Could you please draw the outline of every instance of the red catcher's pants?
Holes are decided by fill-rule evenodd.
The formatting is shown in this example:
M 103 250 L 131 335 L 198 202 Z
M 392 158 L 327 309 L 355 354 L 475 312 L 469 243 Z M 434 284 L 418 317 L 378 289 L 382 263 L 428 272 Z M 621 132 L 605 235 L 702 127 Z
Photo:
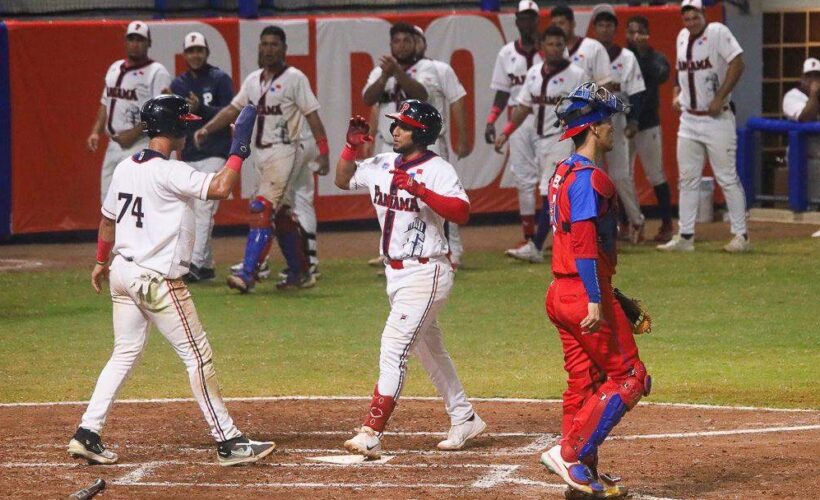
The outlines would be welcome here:
M 640 360 L 631 325 L 620 305 L 614 297 L 611 282 L 607 279 L 601 279 L 603 321 L 596 332 L 581 334 L 580 322 L 588 313 L 588 299 L 582 280 L 578 277 L 556 278 L 549 287 L 546 296 L 546 309 L 549 318 L 559 331 L 564 353 L 564 367 L 568 375 L 567 389 L 563 395 L 562 434 L 565 438 L 572 426 L 573 419 L 585 403 L 607 379 L 619 383 L 628 377 L 634 365 Z

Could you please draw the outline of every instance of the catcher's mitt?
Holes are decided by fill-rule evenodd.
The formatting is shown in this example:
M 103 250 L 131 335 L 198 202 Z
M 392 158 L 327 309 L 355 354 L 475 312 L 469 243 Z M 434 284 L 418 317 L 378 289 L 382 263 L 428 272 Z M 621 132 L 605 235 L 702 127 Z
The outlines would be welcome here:
M 647 310 L 644 308 L 639 300 L 630 298 L 623 294 L 619 289 L 615 288 L 614 295 L 620 304 L 630 322 L 633 326 L 632 330 L 634 335 L 638 335 L 651 332 L 652 324 L 652 320 Z

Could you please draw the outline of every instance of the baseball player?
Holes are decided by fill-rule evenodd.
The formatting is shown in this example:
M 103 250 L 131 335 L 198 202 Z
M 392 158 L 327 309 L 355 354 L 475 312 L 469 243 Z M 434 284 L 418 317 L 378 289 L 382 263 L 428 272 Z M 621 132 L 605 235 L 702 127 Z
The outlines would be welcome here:
M 68 453 L 97 464 L 115 464 L 119 456 L 104 447 L 100 435 L 115 397 L 144 350 L 152 323 L 162 333 L 186 365 L 193 394 L 218 445 L 218 463 L 225 466 L 254 462 L 273 452 L 275 443 L 251 441 L 237 429 L 224 404 L 216 377 L 211 348 L 187 287 L 181 278 L 188 270 L 192 253 L 195 226 L 192 200 L 226 199 L 240 177 L 241 162 L 250 155 L 250 140 L 256 113 L 253 106 L 246 107 L 238 118 L 228 160 L 218 174 L 201 172 L 180 161 L 168 159 L 171 153 L 184 147 L 188 123 L 200 117 L 191 114 L 187 100 L 175 95 L 161 95 L 146 102 L 141 111 L 143 127 L 150 140 L 147 148 L 122 161 L 117 167 L 101 210 L 96 263 L 91 275 L 92 286 L 99 294 L 102 281 L 109 272 L 108 261 L 112 249 L 115 256 L 110 267 L 110 291 L 113 304 L 114 350 L 98 380 L 87 409 L 68 447 Z
M 186 98 L 193 113 L 197 113 L 206 121 L 214 117 L 219 111 L 230 103 L 233 97 L 233 85 L 231 77 L 218 68 L 208 64 L 209 48 L 205 36 L 197 31 L 186 34 L 183 43 L 183 53 L 189 69 L 175 78 L 170 87 L 172 92 Z M 214 215 L 218 208 L 218 200 L 194 200 L 194 211 L 196 218 L 196 235 L 189 273 L 183 279 L 188 283 L 213 280 L 215 276 L 213 254 L 211 239 L 214 222 Z M 225 129 L 211 135 L 197 148 L 192 138 L 196 128 L 192 127 L 189 131 L 182 157 L 190 166 L 201 172 L 212 173 L 219 171 L 228 155 L 231 141 L 229 130 Z M 201 126 L 205 122 L 200 120 L 197 124 Z
M 807 58 L 803 64 L 803 75 L 799 86 L 790 90 L 784 95 L 782 105 L 783 113 L 787 119 L 802 122 L 820 121 L 820 60 L 813 58 Z M 820 196 L 820 138 L 810 135 L 807 140 L 808 176 L 810 195 L 815 196 Z M 811 236 L 820 238 L 820 229 Z
M 703 167 L 707 156 L 726 200 L 733 238 L 723 249 L 729 253 L 748 252 L 750 245 L 747 231 L 745 194 L 736 169 L 736 129 L 734 112 L 731 108 L 731 93 L 743 73 L 745 66 L 742 57 L 743 50 L 729 29 L 719 22 L 706 23 L 702 0 L 683 0 L 681 10 L 684 27 L 679 33 L 676 41 L 677 79 L 672 106 L 681 113 L 678 133 L 677 158 L 680 179 L 679 218 L 679 233 L 667 243 L 657 247 L 660 251 L 681 252 L 694 250 L 695 222 L 699 200 L 699 190 Z
M 672 239 L 673 232 L 670 189 L 662 166 L 662 136 L 658 111 L 659 105 L 659 86 L 669 79 L 670 66 L 663 54 L 654 50 L 649 44 L 649 20 L 643 16 L 633 16 L 628 20 L 626 34 L 630 50 L 634 53 L 638 61 L 646 89 L 643 95 L 641 108 L 637 115 L 637 131 L 629 140 L 630 162 L 630 170 L 634 172 L 635 159 L 639 156 L 647 178 L 652 185 L 657 199 L 662 222 L 654 241 L 660 243 L 665 243 Z
M 357 149 L 369 139 L 367 119 L 359 116 L 352 118 L 346 137 L 347 143 L 336 166 L 336 184 L 341 190 L 368 188 L 382 231 L 380 251 L 384 261 L 391 310 L 382 334 L 379 377 L 368 412 L 356 436 L 344 443 L 347 451 L 378 459 L 381 453 L 381 436 L 401 393 L 405 381 L 408 355 L 413 349 L 443 400 L 452 423 L 447 438 L 437 445 L 442 450 L 460 450 L 468 440 L 483 432 L 486 426 L 467 399 L 453 363 L 444 345 L 437 317 L 450 295 L 454 273 L 447 256 L 448 248 L 443 226 L 446 219 L 462 225 L 469 219 L 469 201 L 453 166 L 426 148 L 437 141 L 442 125 L 441 115 L 431 104 L 415 100 L 403 101 L 396 113 L 391 113 L 394 152 L 381 154 L 356 163 Z
M 486 120 L 485 141 L 489 144 L 494 144 L 497 138 L 495 124 L 498 118 L 507 107 L 514 108 L 529 71 L 532 67 L 544 62 L 539 50 L 540 35 L 538 26 L 539 18 L 539 8 L 535 2 L 528 0 L 521 0 L 515 16 L 515 22 L 519 32 L 519 38 L 503 46 L 496 57 L 490 88 L 495 91 L 494 101 Z M 538 184 L 540 169 L 536 158 L 535 143 L 537 139 L 535 129 L 535 116 L 527 115 L 521 125 L 513 131 L 506 131 L 509 138 L 509 151 L 508 164 L 517 188 L 519 211 L 524 239 L 505 253 L 509 255 L 528 249 L 536 233 L 536 189 Z
M 638 119 L 642 105 L 642 99 L 645 92 L 645 86 L 639 65 L 633 52 L 614 43 L 618 20 L 613 7 L 608 4 L 599 4 L 592 10 L 592 21 L 596 38 L 606 48 L 610 63 L 610 75 L 612 79 L 608 88 L 624 101 L 629 103 L 629 113 L 613 115 L 613 128 L 615 135 L 614 148 L 605 154 L 608 173 L 617 188 L 620 202 L 629 222 L 629 235 L 622 235 L 634 244 L 643 242 L 645 219 L 641 212 L 634 181 L 634 172 L 629 161 L 628 140 L 638 131 Z
M 309 125 L 319 151 L 318 162 L 321 169 L 328 169 L 328 146 L 324 127 L 318 113 L 319 103 L 312 91 L 307 77 L 299 70 L 286 64 L 285 58 L 287 49 L 285 32 L 277 26 L 268 26 L 261 32 L 259 47 L 260 69 L 253 72 L 246 78 L 230 105 L 225 107 L 210 121 L 196 132 L 195 138 L 199 143 L 211 133 L 226 127 L 248 103 L 255 103 L 259 111 L 255 131 L 255 163 L 261 179 L 257 195 L 250 203 L 251 223 L 241 273 L 227 277 L 227 285 L 243 294 L 252 291 L 257 280 L 257 272 L 267 253 L 275 230 L 277 242 L 288 266 L 287 277 L 276 284 L 279 290 L 288 290 L 313 287 L 316 281 L 310 270 L 302 230 L 292 211 L 292 184 L 295 167 L 300 164 L 300 138 L 303 117 Z
M 623 497 L 628 492 L 608 476 L 597 472 L 598 449 L 620 419 L 650 392 L 651 380 L 639 356 L 632 332 L 632 327 L 614 293 L 612 283 L 617 257 L 617 192 L 612 179 L 591 160 L 614 148 L 613 116 L 624 111 L 626 106 L 618 97 L 591 81 L 573 90 L 557 107 L 557 115 L 565 127 L 561 139 L 572 138 L 577 152 L 558 165 L 549 187 L 550 219 L 555 233 L 552 254 L 552 270 L 554 278 L 546 294 L 547 315 L 560 333 L 568 379 L 563 398 L 562 436 L 559 443 L 541 455 L 541 461 L 549 470 L 558 475 L 575 491 L 597 497 Z
M 567 36 L 567 57 L 572 63 L 581 67 L 599 86 L 607 86 L 612 80 L 609 56 L 605 47 L 597 40 L 586 37 L 579 37 L 575 35 L 576 24 L 573 10 L 565 5 L 558 5 L 551 10 L 551 24 L 560 27 Z
M 445 161 L 449 161 L 450 137 L 448 126 L 451 113 L 455 123 L 458 139 L 454 152 L 459 160 L 470 154 L 470 147 L 468 135 L 465 102 L 466 91 L 451 66 L 445 62 L 426 58 L 426 52 L 427 44 L 424 32 L 419 26 L 414 26 L 416 45 L 416 57 L 420 60 L 417 64 L 421 70 L 414 77 L 423 84 L 428 93 L 428 101 L 441 113 L 443 126 L 436 144 L 432 145 L 429 149 L 440 155 Z M 458 225 L 447 221 L 445 225 L 445 231 L 450 249 L 450 259 L 455 270 L 459 268 L 464 251 Z
M 99 146 L 100 137 L 104 130 L 108 135 L 109 139 L 101 171 L 101 202 L 103 201 L 108 189 L 114 169 L 122 160 L 145 148 L 149 140 L 144 136 L 140 122 L 140 108 L 147 100 L 158 95 L 170 85 L 171 78 L 166 68 L 148 57 L 148 51 L 151 46 L 151 35 L 147 24 L 141 21 L 133 21 L 127 27 L 125 39 L 126 58 L 115 61 L 106 72 L 101 100 L 91 132 L 85 143 L 89 151 L 96 152 Z
M 510 121 L 496 139 L 495 148 L 499 152 L 517 127 L 523 123 L 531 115 L 535 117 L 536 155 L 541 180 L 539 187 L 543 206 L 549 207 L 547 195 L 548 182 L 555 170 L 557 164 L 572 154 L 572 143 L 567 141 L 559 142 L 560 130 L 555 122 L 554 113 L 555 105 L 573 89 L 588 79 L 584 71 L 564 57 L 566 46 L 566 33 L 556 26 L 549 26 L 541 37 L 541 52 L 544 56 L 546 62 L 536 64 L 528 71 L 526 79 L 517 97 L 518 104 L 514 110 Z M 548 225 L 548 220 L 539 220 L 539 230 L 535 236 L 523 246 L 507 251 L 507 255 L 523 261 L 535 263 L 543 262 L 543 243 L 549 229 L 541 227 Z

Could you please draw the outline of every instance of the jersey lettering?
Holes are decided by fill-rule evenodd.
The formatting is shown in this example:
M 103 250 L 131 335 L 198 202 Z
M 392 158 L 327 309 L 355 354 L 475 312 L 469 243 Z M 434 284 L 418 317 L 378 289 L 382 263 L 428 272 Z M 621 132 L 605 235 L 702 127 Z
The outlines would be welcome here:
M 203 102 L 206 106 L 210 105 L 213 100 L 213 94 L 210 92 L 204 92 L 203 95 Z
M 420 208 L 416 197 L 404 198 L 394 194 L 382 192 L 377 184 L 374 190 L 373 203 L 377 205 L 383 206 L 389 209 L 403 211 L 420 212 Z
M 513 86 L 519 86 L 524 84 L 526 80 L 526 74 L 524 75 L 516 75 L 508 72 L 508 76 L 510 80 L 510 85 Z
M 112 98 L 137 101 L 138 97 L 135 89 L 125 89 L 118 87 L 106 87 L 106 97 Z
M 678 60 L 678 71 L 695 71 L 707 69 L 712 69 L 713 67 L 708 56 L 704 59 L 695 61 L 690 61 Z

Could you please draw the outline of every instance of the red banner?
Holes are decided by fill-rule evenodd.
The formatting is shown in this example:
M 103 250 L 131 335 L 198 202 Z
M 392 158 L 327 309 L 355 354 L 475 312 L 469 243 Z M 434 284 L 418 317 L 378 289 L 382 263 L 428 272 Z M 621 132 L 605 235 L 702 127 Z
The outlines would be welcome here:
M 494 97 L 488 86 L 496 53 L 504 44 L 517 37 L 513 14 L 416 12 L 399 15 L 275 18 L 258 20 L 216 19 L 150 22 L 153 44 L 149 56 L 165 65 L 171 73 L 179 74 L 182 36 L 191 31 L 204 32 L 211 48 L 211 63 L 231 73 L 236 91 L 245 75 L 256 68 L 256 47 L 261 27 L 272 23 L 284 28 L 288 37 L 288 62 L 306 72 L 323 107 L 319 111 L 330 138 L 332 167 L 341 148 L 349 114 L 366 112 L 360 91 L 378 56 L 389 52 L 388 30 L 390 23 L 400 20 L 423 26 L 428 34 L 428 56 L 450 62 L 468 92 L 467 109 L 473 153 L 455 164 L 472 200 L 473 213 L 516 211 L 517 199 L 501 155 L 497 155 L 483 140 L 484 119 Z M 99 103 L 105 71 L 113 61 L 124 57 L 124 33 L 128 21 L 8 22 L 12 126 L 12 230 L 13 234 L 95 229 L 99 221 L 99 176 L 106 144 L 104 139 L 97 153 L 89 153 L 84 146 Z M 331 175 L 318 181 L 316 204 L 319 221 L 356 220 L 374 216 L 369 200 L 365 195 L 344 193 L 333 186 Z M 623 8 L 616 9 L 620 21 L 618 42 L 623 44 L 626 19 L 635 14 L 645 15 L 650 21 L 653 46 L 674 62 L 674 42 L 681 25 L 679 8 Z M 672 187 L 676 186 L 675 141 L 677 118 L 671 108 L 672 82 L 661 87 L 661 114 L 665 168 Z M 222 203 L 216 220 L 220 224 L 244 223 L 248 198 L 252 193 L 251 179 L 243 176 L 243 185 L 234 199 Z M 642 174 L 637 175 L 641 202 L 653 205 L 655 196 Z M 589 26 L 589 10 L 576 10 L 577 32 L 585 32 Z M 710 8 L 709 19 L 719 19 L 722 11 Z

